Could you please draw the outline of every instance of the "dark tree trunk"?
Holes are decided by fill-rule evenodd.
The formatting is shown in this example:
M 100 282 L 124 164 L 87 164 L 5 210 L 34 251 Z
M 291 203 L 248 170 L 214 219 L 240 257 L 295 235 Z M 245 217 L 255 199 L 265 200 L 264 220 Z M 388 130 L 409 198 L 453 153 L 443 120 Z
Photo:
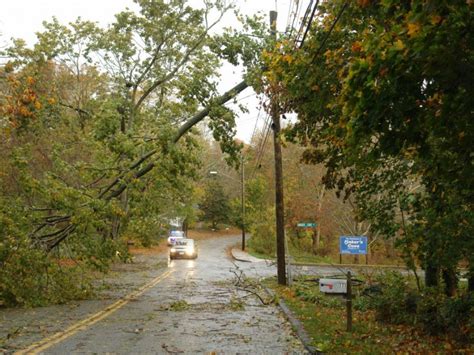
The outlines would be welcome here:
M 186 218 L 183 222 L 183 231 L 187 237 L 188 229 L 188 223 Z
M 317 233 L 313 233 L 312 238 L 312 251 L 313 255 L 318 255 L 319 244 L 319 233 L 315 232 Z
M 444 269 L 443 272 L 443 278 L 445 286 L 445 292 L 446 296 L 451 297 L 455 296 L 457 291 L 458 284 L 458 280 L 455 269 Z
M 118 239 L 122 225 L 122 223 L 125 219 L 127 217 L 115 216 L 114 216 L 112 220 L 111 233 L 111 238 L 115 240 Z M 120 196 L 122 209 L 124 210 L 126 215 L 128 214 L 128 208 L 129 204 L 128 197 L 128 193 L 126 192 Z
M 433 264 L 432 262 L 428 262 L 425 271 L 425 283 L 427 287 L 435 287 L 439 286 L 439 271 L 440 271 L 438 266 Z
M 469 268 L 469 271 L 467 276 L 468 278 L 468 292 L 473 293 L 474 293 L 474 266 L 471 264 Z

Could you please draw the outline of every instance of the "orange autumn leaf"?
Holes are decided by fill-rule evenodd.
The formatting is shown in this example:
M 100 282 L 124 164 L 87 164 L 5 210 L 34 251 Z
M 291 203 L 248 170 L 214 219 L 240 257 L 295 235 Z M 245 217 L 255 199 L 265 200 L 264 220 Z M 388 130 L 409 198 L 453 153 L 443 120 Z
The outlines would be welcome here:
M 408 33 L 407 31 L 408 36 L 413 37 L 414 37 L 420 32 L 421 26 L 419 23 L 415 22 L 416 23 L 409 23 L 408 26 Z
M 371 1 L 369 0 L 359 0 L 357 1 L 359 6 L 361 7 L 365 7 L 369 6 Z
M 358 41 L 357 41 L 352 44 L 351 49 L 354 52 L 360 52 L 362 48 L 361 43 Z
M 28 75 L 27 80 L 28 85 L 33 85 L 35 83 L 35 79 L 33 77 L 29 76 Z
M 438 15 L 435 15 L 431 17 L 430 21 L 432 25 L 436 25 L 440 23 L 442 21 L 442 17 Z

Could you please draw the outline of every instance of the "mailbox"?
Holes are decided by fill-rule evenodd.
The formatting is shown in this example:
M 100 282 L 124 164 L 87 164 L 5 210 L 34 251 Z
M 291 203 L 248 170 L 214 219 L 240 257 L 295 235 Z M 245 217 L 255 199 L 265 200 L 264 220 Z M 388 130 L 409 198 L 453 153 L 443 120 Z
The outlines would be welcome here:
M 320 292 L 326 293 L 337 294 L 346 294 L 347 292 L 347 280 L 345 279 L 320 279 L 319 282 Z

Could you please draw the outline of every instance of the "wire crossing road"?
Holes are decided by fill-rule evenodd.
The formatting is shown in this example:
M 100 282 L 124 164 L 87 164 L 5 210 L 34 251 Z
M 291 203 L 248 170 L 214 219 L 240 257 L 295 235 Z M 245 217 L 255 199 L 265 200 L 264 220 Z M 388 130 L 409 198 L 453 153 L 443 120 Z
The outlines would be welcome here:
M 19 354 L 30 353 L 60 354 L 73 353 L 113 353 L 117 354 L 146 353 L 266 353 L 271 354 L 304 352 L 303 346 L 293 334 L 289 325 L 274 304 L 264 305 L 257 297 L 234 287 L 236 265 L 249 276 L 275 275 L 275 268 L 267 266 L 264 262 L 254 263 L 233 263 L 225 251 L 239 241 L 240 235 L 199 241 L 199 257 L 195 260 L 170 260 L 165 270 L 156 271 L 150 281 L 150 273 L 146 271 L 135 273 L 134 279 L 142 278 L 142 285 L 114 302 L 99 310 L 88 314 L 66 326 L 59 331 L 49 331 L 39 340 L 32 342 L 27 330 L 11 342 L 9 348 Z M 2 314 L 2 323 L 8 315 L 13 324 L 29 321 L 28 329 L 34 331 L 34 323 L 40 321 L 41 314 L 48 314 L 49 322 L 61 322 L 68 306 L 54 306 L 41 309 L 37 313 L 26 315 L 18 310 L 9 314 Z M 156 256 L 148 256 L 147 264 L 159 264 Z M 80 301 L 78 309 L 84 306 Z M 56 312 L 58 320 L 51 313 Z

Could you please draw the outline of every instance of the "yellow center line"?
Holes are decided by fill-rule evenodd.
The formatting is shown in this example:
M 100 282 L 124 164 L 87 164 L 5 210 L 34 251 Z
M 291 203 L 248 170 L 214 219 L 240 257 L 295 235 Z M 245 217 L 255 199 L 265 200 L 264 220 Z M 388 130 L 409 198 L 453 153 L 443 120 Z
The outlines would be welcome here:
M 18 355 L 29 354 L 37 354 L 75 334 L 80 331 L 81 331 L 107 317 L 142 294 L 149 289 L 157 285 L 162 280 L 170 275 L 173 270 L 169 270 L 157 277 L 137 290 L 126 296 L 118 301 L 98 312 L 74 324 L 65 330 L 58 332 L 31 345 L 27 348 L 14 353 Z

